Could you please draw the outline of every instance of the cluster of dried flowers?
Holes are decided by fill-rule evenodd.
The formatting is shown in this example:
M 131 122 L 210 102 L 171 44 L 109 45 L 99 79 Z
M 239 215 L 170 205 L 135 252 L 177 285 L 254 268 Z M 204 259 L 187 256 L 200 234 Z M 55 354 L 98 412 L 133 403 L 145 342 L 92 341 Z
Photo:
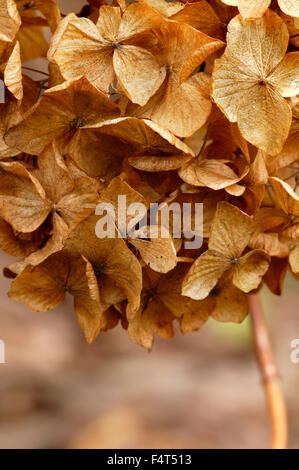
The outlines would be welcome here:
M 241 322 L 248 313 L 248 295 L 265 283 L 274 294 L 280 295 L 287 269 L 299 280 L 299 167 L 299 0 L 201 0 L 188 3 L 144 0 L 127 5 L 125 0 L 88 0 L 80 12 L 61 15 L 55 0 L 0 0 L 0 78 L 6 83 L 5 103 L 0 104 L 0 248 L 19 260 L 4 269 L 4 274 L 13 279 L 9 296 L 35 311 L 47 311 L 59 305 L 68 291 L 74 298 L 74 310 L 88 342 L 92 342 L 100 332 L 114 327 L 120 322 L 134 342 L 151 349 L 155 333 L 167 339 L 173 336 L 173 322 L 177 320 L 183 333 L 199 329 L 210 316 L 219 321 Z M 108 201 L 116 206 L 118 194 L 126 195 L 128 203 L 141 202 L 149 207 L 150 202 L 202 202 L 204 209 L 204 243 L 200 249 L 185 250 L 183 238 L 133 239 L 98 239 L 95 233 L 95 207 L 101 201 Z M 24 62 L 37 57 L 48 57 L 49 75 L 47 80 L 35 81 L 25 75 Z M 44 36 L 45 26 L 52 35 L 49 45 Z

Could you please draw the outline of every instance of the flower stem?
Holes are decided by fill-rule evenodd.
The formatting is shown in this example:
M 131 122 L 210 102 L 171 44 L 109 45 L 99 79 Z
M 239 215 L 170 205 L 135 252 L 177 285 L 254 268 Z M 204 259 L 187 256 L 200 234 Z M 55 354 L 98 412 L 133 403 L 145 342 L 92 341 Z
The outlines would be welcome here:
M 279 382 L 276 365 L 274 359 L 268 331 L 265 322 L 260 300 L 258 294 L 253 294 L 249 296 L 254 343 L 256 354 L 260 369 L 263 377 L 268 405 L 271 424 L 271 431 L 272 435 L 271 446 L 272 449 L 283 449 L 287 448 L 288 430 L 286 406 L 283 394 Z

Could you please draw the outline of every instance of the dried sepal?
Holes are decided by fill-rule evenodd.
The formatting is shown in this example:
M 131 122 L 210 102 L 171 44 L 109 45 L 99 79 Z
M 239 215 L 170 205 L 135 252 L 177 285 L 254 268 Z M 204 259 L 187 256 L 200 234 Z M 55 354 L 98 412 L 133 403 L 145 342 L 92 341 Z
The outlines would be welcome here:
M 244 292 L 248 292 L 256 288 L 260 283 L 262 277 L 268 269 L 269 261 L 269 256 L 263 251 L 253 251 L 242 255 L 253 233 L 253 225 L 252 218 L 235 207 L 225 202 L 218 203 L 216 214 L 211 228 L 211 232 L 208 245 L 209 249 L 198 258 L 191 267 L 184 281 L 182 290 L 182 294 L 198 300 L 206 298 L 219 281 L 223 274 L 229 271 L 233 273 L 232 281 L 237 287 L 241 288 Z
M 237 122 L 242 135 L 250 142 L 271 155 L 275 155 L 280 152 L 287 138 L 290 128 L 292 116 L 290 106 L 283 97 L 293 96 L 296 87 L 291 87 L 291 83 L 296 84 L 296 69 L 289 67 L 290 62 L 296 63 L 298 52 L 284 57 L 288 43 L 288 32 L 285 24 L 278 15 L 268 10 L 262 18 L 254 20 L 245 20 L 240 16 L 235 17 L 229 24 L 227 39 L 227 48 L 224 55 L 215 61 L 212 85 L 213 89 L 212 94 L 213 98 L 217 104 L 224 112 L 230 121 Z
M 157 90 L 164 79 L 166 73 L 160 67 L 154 56 L 145 48 L 139 45 L 138 40 L 139 35 L 143 34 L 159 25 L 162 18 L 156 11 L 144 4 L 131 4 L 122 15 L 119 7 L 104 6 L 100 7 L 100 15 L 96 25 L 86 18 L 79 18 L 71 13 L 61 23 L 53 38 L 48 56 L 50 60 L 57 63 L 63 76 L 68 80 L 84 75 L 101 90 L 108 92 L 116 75 L 120 85 L 130 100 L 139 104 L 144 105 L 153 93 Z

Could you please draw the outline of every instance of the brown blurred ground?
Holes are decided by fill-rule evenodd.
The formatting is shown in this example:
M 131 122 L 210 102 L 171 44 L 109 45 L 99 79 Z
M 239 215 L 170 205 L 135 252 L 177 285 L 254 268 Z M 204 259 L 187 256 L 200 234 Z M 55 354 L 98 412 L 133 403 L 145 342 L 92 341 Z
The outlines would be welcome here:
M 182 337 L 179 332 L 172 341 L 156 340 L 154 348 L 150 354 L 130 342 L 121 328 L 102 334 L 92 346 L 87 346 L 76 322 L 69 298 L 60 308 L 46 314 L 34 313 L 8 299 L 6 295 L 10 282 L 0 277 L 0 338 L 6 342 L 6 364 L 0 364 L 0 448 L 63 448 L 67 447 L 128 448 L 260 448 L 268 447 L 269 433 L 262 385 L 252 352 L 248 322 L 241 326 L 217 324 L 211 321 L 199 332 Z M 290 421 L 290 447 L 299 448 L 299 365 L 293 365 L 290 360 L 290 340 L 299 338 L 298 283 L 289 277 L 283 298 L 275 297 L 266 292 L 262 296 L 270 326 L 274 348 L 287 398 Z M 60 0 L 63 13 L 77 10 L 82 1 Z M 30 65 L 46 69 L 46 61 L 32 61 Z M 10 262 L 10 258 L 2 254 L 0 258 L 1 267 Z
M 92 346 L 87 346 L 76 322 L 69 298 L 60 308 L 46 314 L 34 313 L 8 299 L 6 293 L 10 282 L 1 278 L 0 289 L 0 338 L 6 342 L 6 364 L 0 364 L 0 448 L 63 448 L 67 447 L 128 448 L 258 448 L 268 446 L 268 425 L 262 386 L 252 351 L 248 323 L 241 326 L 217 324 L 212 321 L 200 331 L 183 337 L 179 332 L 172 341 L 157 340 L 151 354 L 130 342 L 121 328 L 101 335 Z M 264 291 L 263 300 L 269 319 L 275 352 L 287 398 L 290 420 L 290 445 L 298 449 L 299 437 L 299 365 L 293 365 L 290 360 L 290 340 L 299 337 L 298 304 L 298 285 L 289 277 L 283 298 L 277 298 Z M 1 266 L 10 260 L 1 254 Z

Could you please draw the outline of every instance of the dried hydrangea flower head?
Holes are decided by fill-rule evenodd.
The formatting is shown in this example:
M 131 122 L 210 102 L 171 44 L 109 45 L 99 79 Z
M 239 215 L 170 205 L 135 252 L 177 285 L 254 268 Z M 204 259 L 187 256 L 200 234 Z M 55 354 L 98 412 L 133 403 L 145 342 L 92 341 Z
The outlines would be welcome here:
M 248 315 L 250 295 L 265 285 L 275 294 L 282 294 L 285 275 L 288 270 L 298 279 L 299 267 L 299 110 L 299 54 L 298 50 L 299 4 L 297 0 L 202 0 L 189 3 L 146 0 L 128 4 L 124 0 L 112 2 L 91 0 L 78 11 L 62 15 L 55 0 L 0 0 L 0 83 L 5 91 L 4 102 L 0 106 L 0 249 L 19 259 L 3 271 L 13 281 L 8 296 L 36 311 L 48 311 L 61 303 L 67 293 L 74 297 L 74 311 L 89 344 L 101 333 L 120 324 L 135 343 L 151 350 L 155 335 L 171 339 L 177 322 L 183 334 L 200 329 L 210 317 L 222 322 L 241 322 Z M 162 215 L 153 221 L 150 210 L 154 204 L 170 208 L 171 203 L 180 215 L 191 204 L 188 222 L 196 226 L 196 204 L 203 204 L 200 244 L 190 248 L 190 235 L 172 219 L 166 228 Z M 133 205 L 144 208 L 144 232 L 136 239 L 130 233 L 123 237 L 118 196 L 126 197 L 126 210 Z M 96 229 L 104 220 L 96 208 L 103 203 L 110 208 L 105 220 L 114 230 L 116 237 L 98 238 Z M 25 63 L 32 58 L 42 58 L 47 67 L 42 70 L 43 78 L 38 80 Z M 127 221 L 131 225 L 135 214 L 128 212 Z

